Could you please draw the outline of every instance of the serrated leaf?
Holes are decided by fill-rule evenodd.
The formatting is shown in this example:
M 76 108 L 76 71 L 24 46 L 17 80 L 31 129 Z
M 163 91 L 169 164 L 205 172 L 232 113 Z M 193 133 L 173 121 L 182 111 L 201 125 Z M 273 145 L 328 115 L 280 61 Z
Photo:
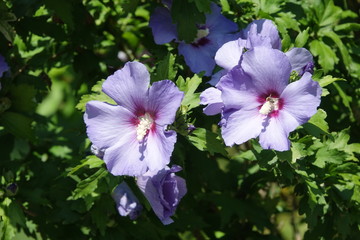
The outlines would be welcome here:
M 334 29 L 336 31 L 359 31 L 360 29 L 360 24 L 358 23 L 343 23 L 345 24 L 340 24 L 335 26 Z
M 186 80 L 185 81 L 181 75 L 176 82 L 176 84 L 180 90 L 184 92 L 185 94 L 183 99 L 181 105 L 186 106 L 187 106 L 187 110 L 189 110 L 196 107 L 200 105 L 200 98 L 199 100 L 200 93 L 195 93 L 196 90 L 202 81 L 202 79 L 196 75 L 195 75 L 191 78 L 186 78 Z
M 321 87 L 324 87 L 336 81 L 346 81 L 345 79 L 341 78 L 336 78 L 332 76 L 328 75 L 327 75 L 323 77 L 318 81 Z
M 347 158 L 348 154 L 342 151 L 340 151 L 336 149 L 329 149 L 326 147 L 322 147 L 324 148 L 319 149 L 316 154 L 316 159 L 314 163 L 313 161 L 313 165 L 317 166 L 321 168 L 324 168 L 328 162 L 329 163 L 340 164 Z
M 32 119 L 26 116 L 19 113 L 17 113 L 8 111 L 3 113 L 0 117 L 0 125 L 4 126 L 7 131 L 20 138 L 29 139 L 33 139 L 33 132 L 31 127 Z
M 325 119 L 326 119 L 327 115 L 325 111 L 322 109 L 318 109 L 317 113 L 312 116 L 308 122 L 309 123 L 314 125 L 323 131 L 323 132 L 328 134 L 329 132 L 328 133 L 329 128 L 328 124 Z
M 71 170 L 68 174 L 68 176 L 73 174 L 77 171 L 86 166 L 87 166 L 91 169 L 93 168 L 97 168 L 104 164 L 104 161 L 99 158 L 98 157 L 94 155 L 89 155 L 91 156 L 87 156 L 83 161 L 82 159 L 81 164 L 78 165 L 71 169 Z
M 92 100 L 98 100 L 96 101 L 106 102 L 110 104 L 116 105 L 116 102 L 102 91 L 102 85 L 105 80 L 100 80 L 102 81 L 98 81 L 91 89 L 93 93 L 83 95 L 78 103 L 75 107 L 77 109 L 83 112 L 85 111 L 86 107 L 86 103 Z
M 334 51 L 328 45 L 321 41 L 317 40 L 313 40 L 310 44 L 310 50 L 314 56 L 318 56 L 319 60 L 318 61 L 320 65 L 321 65 L 325 72 L 329 71 L 333 69 L 335 64 L 338 63 L 339 60 L 336 55 Z
M 298 34 L 295 40 L 295 47 L 302 48 L 306 43 L 309 37 L 309 26 L 307 29 L 303 31 Z
M 166 57 L 162 60 L 161 60 L 157 66 L 156 71 L 153 77 L 152 78 L 153 81 L 165 80 L 166 79 L 170 80 L 174 80 L 176 76 L 177 71 L 174 67 L 175 60 L 175 56 L 173 54 L 169 53 L 168 53 Z
M 207 151 L 211 153 L 209 154 L 219 153 L 227 157 L 227 153 L 226 153 L 224 144 L 218 139 L 218 135 L 214 133 L 203 128 L 197 128 L 190 134 L 192 135 L 188 135 L 188 140 L 196 147 L 200 150 L 203 151 Z
M 75 200 L 83 197 L 88 195 L 92 193 L 97 189 L 98 185 L 98 181 L 102 178 L 107 175 L 107 171 L 103 168 L 101 168 L 95 173 L 89 177 L 83 180 L 78 183 L 76 188 L 73 193 L 73 199 Z

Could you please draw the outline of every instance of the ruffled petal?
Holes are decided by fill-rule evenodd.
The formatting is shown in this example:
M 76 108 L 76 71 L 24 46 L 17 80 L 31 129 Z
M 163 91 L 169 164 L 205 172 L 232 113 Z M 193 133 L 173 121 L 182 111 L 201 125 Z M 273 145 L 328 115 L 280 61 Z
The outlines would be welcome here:
M 201 73 L 199 72 L 205 71 L 205 76 L 210 76 L 215 66 L 214 56 L 218 48 L 216 44 L 217 43 L 214 43 L 210 42 L 203 46 L 192 45 L 194 44 L 179 43 L 178 50 L 181 55 L 183 55 L 186 63 L 190 68 L 192 72 L 197 73 Z
M 104 158 L 108 171 L 114 175 L 119 175 L 138 176 L 144 174 L 148 169 L 144 154 L 143 155 L 144 149 L 143 143 L 139 143 L 136 138 L 136 132 L 133 134 L 129 133 L 125 136 L 127 140 L 120 141 L 115 145 L 105 150 Z
M 150 18 L 149 25 L 151 27 L 154 38 L 155 43 L 158 44 L 164 44 L 170 42 L 175 39 L 177 39 L 177 36 L 176 25 L 172 23 L 172 20 L 170 12 L 167 8 L 161 7 L 157 7 L 154 11 Z
M 149 86 L 150 80 L 150 76 L 148 71 L 144 65 L 138 62 L 127 62 L 123 68 L 117 71 L 112 75 L 107 78 L 103 84 L 102 89 L 106 94 L 116 101 L 119 105 L 123 106 L 135 114 L 138 111 L 143 111 L 145 104 L 147 101 L 147 91 Z
M 239 40 L 230 41 L 224 44 L 220 47 L 216 53 L 215 58 L 215 63 L 228 71 L 229 71 L 234 67 L 239 64 L 240 59 L 244 49 L 246 42 L 246 41 L 242 39 L 237 39 Z
M 313 115 L 317 112 L 317 108 L 320 104 L 320 99 L 322 90 L 319 84 L 311 79 L 311 73 L 304 73 L 303 77 L 299 80 L 292 83 L 288 85 L 280 96 L 283 100 L 283 109 L 294 117 L 297 121 L 299 125 L 303 124 L 308 121 L 311 117 Z
M 292 71 L 297 71 L 298 73 L 302 73 L 304 69 L 309 63 L 313 62 L 313 57 L 312 55 L 307 49 L 303 48 L 292 48 L 292 49 L 285 53 L 288 58 L 290 62 L 292 67 Z
M 89 101 L 86 106 L 86 110 L 84 116 L 84 120 L 87 127 L 87 134 L 91 142 L 98 148 L 103 150 L 112 146 L 119 142 L 126 141 L 128 133 L 136 134 L 136 128 L 132 121 L 136 117 L 131 112 L 124 108 L 120 106 L 116 106 L 108 104 L 103 102 L 97 101 Z
M 144 150 L 145 159 L 150 171 L 154 171 L 162 169 L 170 162 L 170 158 L 172 154 L 176 140 L 176 132 L 171 130 L 165 131 L 163 127 L 156 125 L 155 129 L 150 131 L 147 138 L 145 152 Z
M 219 82 L 220 78 L 224 76 L 226 74 L 227 74 L 228 71 L 224 69 L 222 69 L 211 76 L 211 80 L 208 82 L 207 83 L 213 86 L 214 86 Z
M 215 115 L 221 113 L 223 106 L 224 106 L 222 100 L 221 95 L 221 91 L 215 88 L 211 87 L 201 93 L 200 98 L 200 104 L 204 105 L 208 105 L 203 110 L 203 112 L 207 115 Z
M 281 40 L 278 31 L 276 27 L 272 21 L 267 19 L 261 19 L 259 20 L 255 20 L 251 23 L 243 30 L 242 30 L 240 36 L 244 39 L 248 39 L 251 28 L 254 28 L 254 24 L 256 27 L 256 32 L 259 38 L 269 38 L 272 48 L 281 50 Z M 252 37 L 256 37 L 254 34 L 255 32 L 252 32 Z M 255 39 L 251 39 L 254 41 L 255 43 Z M 261 42 L 257 42 L 260 43 L 261 45 Z
M 176 85 L 172 82 L 168 80 L 164 80 L 153 83 L 149 90 L 149 99 L 147 107 L 147 110 L 151 112 L 155 115 L 155 122 L 160 125 L 165 125 L 173 123 L 174 121 L 177 109 L 179 108 L 184 95 L 184 93 L 180 91 Z
M 231 146 L 235 144 L 241 144 L 253 138 L 257 137 L 260 133 L 263 127 L 262 125 L 264 117 L 260 114 L 257 109 L 253 110 L 244 110 L 240 109 L 242 110 L 233 111 L 229 113 L 224 112 L 224 118 L 226 121 L 222 126 L 222 136 L 227 146 Z
M 271 91 L 276 91 L 279 95 L 287 85 L 290 75 L 291 71 L 291 67 L 290 63 L 288 59 L 284 53 L 278 50 L 264 47 L 255 47 L 254 49 L 247 52 L 243 54 L 241 65 L 245 73 L 251 77 L 254 85 L 258 93 L 263 94 L 267 94 Z
M 259 136 L 259 142 L 263 149 L 271 149 L 279 151 L 286 151 L 290 149 L 290 141 L 288 140 L 289 132 L 284 129 L 284 123 L 281 118 L 277 117 L 268 117 L 264 122 L 264 127 L 261 132 Z

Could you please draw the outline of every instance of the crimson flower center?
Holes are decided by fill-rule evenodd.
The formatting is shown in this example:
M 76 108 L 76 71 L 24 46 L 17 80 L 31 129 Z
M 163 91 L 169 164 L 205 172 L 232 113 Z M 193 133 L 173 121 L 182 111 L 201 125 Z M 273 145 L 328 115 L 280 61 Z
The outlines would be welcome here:
M 152 126 L 154 122 L 154 121 L 150 115 L 151 114 L 146 113 L 142 116 L 138 117 L 139 122 L 136 129 L 137 136 L 137 140 L 141 142 L 148 133 Z
M 267 115 L 275 111 L 279 110 L 279 98 L 277 98 L 269 96 L 270 97 L 267 97 L 265 102 L 260 109 L 259 112 L 260 113 L 264 115 Z

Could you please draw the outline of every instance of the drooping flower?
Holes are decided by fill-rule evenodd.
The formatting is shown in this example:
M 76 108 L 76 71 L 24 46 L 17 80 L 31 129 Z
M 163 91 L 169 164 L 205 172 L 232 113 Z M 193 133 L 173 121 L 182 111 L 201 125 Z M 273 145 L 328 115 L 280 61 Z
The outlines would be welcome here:
M 126 183 L 127 182 L 123 182 L 117 186 L 114 191 L 112 195 L 113 198 L 116 204 L 118 211 L 121 216 L 129 216 L 130 220 L 135 220 L 140 214 L 143 208 L 139 201 L 130 188 Z
M 214 3 L 211 3 L 211 13 L 206 15 L 206 20 L 205 24 L 197 24 L 198 31 L 196 36 L 192 43 L 186 43 L 178 39 L 176 24 L 172 23 L 171 15 L 169 9 L 170 5 L 168 2 L 167 7 L 160 7 L 156 8 L 150 19 L 149 25 L 152 30 L 155 42 L 155 43 L 160 44 L 168 43 L 174 40 L 179 43 L 178 50 L 180 54 L 184 56 L 186 64 L 189 66 L 192 72 L 197 73 L 204 71 L 206 76 L 210 76 L 215 66 L 214 56 L 217 50 L 226 42 L 238 38 L 238 34 L 234 34 L 238 29 L 237 25 L 230 20 L 224 17 L 221 13 L 221 8 Z
M 159 171 L 150 171 L 146 173 L 142 176 L 138 177 L 137 184 L 149 202 L 152 208 L 157 216 L 162 222 L 165 225 L 172 223 L 174 221 L 170 218 L 173 216 L 180 201 L 187 192 L 186 183 L 184 179 L 175 175 L 175 173 L 181 170 L 180 166 L 175 165 L 171 167 L 172 168 L 167 167 Z
M 252 138 L 259 137 L 260 145 L 265 149 L 272 149 L 280 151 L 290 150 L 290 142 L 288 138 L 290 132 L 300 125 L 308 121 L 313 114 L 315 114 L 320 103 L 321 89 L 318 83 L 311 79 L 312 75 L 308 72 L 304 73 L 300 80 L 288 84 L 292 68 L 289 58 L 282 52 L 278 50 L 264 47 L 256 47 L 252 50 L 248 51 L 243 54 L 243 58 L 240 65 L 234 68 L 220 80 L 221 88 L 221 96 L 224 104 L 222 120 L 222 135 L 226 145 L 231 146 L 235 144 L 240 144 Z
M 144 174 L 149 169 L 152 171 L 163 169 L 169 162 L 176 140 L 176 132 L 171 130 L 166 130 L 167 126 L 174 122 L 176 112 L 180 105 L 184 94 L 178 89 L 174 83 L 168 80 L 164 80 L 156 82 L 149 88 L 150 76 L 146 68 L 143 64 L 136 62 L 128 62 L 122 69 L 117 71 L 106 79 L 101 89 L 119 105 L 112 105 L 104 102 L 96 101 L 91 101 L 87 103 L 84 118 L 87 128 L 87 134 L 92 143 L 104 153 L 103 158 L 109 171 L 115 175 L 123 175 L 136 176 Z
M 208 115 L 214 115 L 222 112 L 223 104 L 221 97 L 221 84 L 218 83 L 220 78 L 240 63 L 244 52 L 259 46 L 281 50 L 281 40 L 276 27 L 271 20 L 264 19 L 256 20 L 251 23 L 244 29 L 240 33 L 240 38 L 236 40 L 225 43 L 216 53 L 215 58 L 216 64 L 222 67 L 224 69 L 214 74 L 209 83 L 217 88 L 208 88 L 200 95 L 201 105 L 209 105 L 204 108 L 204 113 Z M 312 73 L 314 67 L 312 54 L 304 48 L 294 48 L 285 53 L 291 63 L 292 71 L 296 71 L 299 76 L 301 76 L 306 72 Z

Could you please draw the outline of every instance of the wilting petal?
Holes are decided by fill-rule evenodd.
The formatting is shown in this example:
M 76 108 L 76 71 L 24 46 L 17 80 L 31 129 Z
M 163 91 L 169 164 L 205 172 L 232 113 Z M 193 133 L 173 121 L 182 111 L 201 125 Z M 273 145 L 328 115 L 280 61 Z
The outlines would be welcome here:
M 256 47 L 252 50 L 248 51 L 243 54 L 243 59 L 241 65 L 245 73 L 251 77 L 254 85 L 258 92 L 262 94 L 268 94 L 269 91 L 275 91 L 279 94 L 281 93 L 288 83 L 291 70 L 291 66 L 289 61 L 285 54 L 279 50 L 262 47 Z
M 162 44 L 167 43 L 175 39 L 177 39 L 177 36 L 176 25 L 172 23 L 172 20 L 170 12 L 167 8 L 161 7 L 157 7 L 154 11 L 150 18 L 149 25 L 151 27 L 154 38 L 156 44 Z
M 215 88 L 211 87 L 201 93 L 200 98 L 200 104 L 204 105 L 208 105 L 203 110 L 203 112 L 207 115 L 215 115 L 221 113 L 223 106 L 224 106 L 221 97 L 221 91 Z
M 119 105 L 123 106 L 129 110 L 134 113 L 143 109 L 147 101 L 147 91 L 149 86 L 150 80 L 150 76 L 146 66 L 138 62 L 127 62 L 123 68 L 117 71 L 112 75 L 107 78 L 103 84 L 102 90 L 109 96 L 116 101 Z
M 317 112 L 317 108 L 320 103 L 321 92 L 321 88 L 319 84 L 311 79 L 311 73 L 305 73 L 301 79 L 292 83 L 288 85 L 280 96 L 284 100 L 283 109 L 295 117 L 299 124 L 300 125 L 306 122 Z
M 203 46 L 197 46 L 190 44 L 180 43 L 178 47 L 178 50 L 181 55 L 183 55 L 186 63 L 190 68 L 192 72 L 197 73 L 201 73 L 199 72 L 205 71 L 205 76 L 210 76 L 215 66 L 214 56 L 217 49 L 217 46 L 210 42 Z
M 87 103 L 84 118 L 87 128 L 87 134 L 91 142 L 98 148 L 104 150 L 123 140 L 124 137 L 130 133 L 136 134 L 136 129 L 132 122 L 134 115 L 128 110 L 120 106 L 114 106 L 103 102 L 95 101 L 91 101 Z
M 103 159 L 106 164 L 108 170 L 114 175 L 119 175 L 138 176 L 143 174 L 147 171 L 148 167 L 144 155 L 144 148 L 143 143 L 139 143 L 136 138 L 136 132 L 135 135 L 131 134 L 126 134 L 127 141 L 124 139 L 120 142 L 110 148 L 106 149 Z
M 117 206 L 118 211 L 121 216 L 129 216 L 130 220 L 135 220 L 139 215 L 142 210 L 142 207 L 139 201 L 130 188 L 126 183 L 127 182 L 123 182 L 117 186 L 114 191 L 112 195 L 113 198 Z
M 292 71 L 297 71 L 298 73 L 302 73 L 304 68 L 311 62 L 313 61 L 313 57 L 311 53 L 307 50 L 304 48 L 292 48 L 292 49 L 285 53 L 288 58 L 290 61 L 292 69 Z
M 286 131 L 283 126 L 283 122 L 277 117 L 268 117 L 264 122 L 264 127 L 261 132 L 259 136 L 259 142 L 263 149 L 273 149 L 279 151 L 286 151 L 290 149 L 290 141 L 288 140 L 289 132 Z
M 146 162 L 150 170 L 150 171 L 154 171 L 162 169 L 169 163 L 174 147 L 176 140 L 176 132 L 171 130 L 165 132 L 163 127 L 157 125 L 155 130 L 150 131 L 147 139 L 146 148 L 144 153 Z
M 246 41 L 242 39 L 237 39 L 239 40 L 230 41 L 224 44 L 220 47 L 216 53 L 215 58 L 215 63 L 228 71 L 229 71 L 234 67 L 239 64 L 240 59 L 244 49 L 246 42 Z
M 263 127 L 262 124 L 264 117 L 259 113 L 257 109 L 249 111 L 245 110 L 239 110 L 231 112 L 230 114 L 224 113 L 224 117 L 226 122 L 222 127 L 222 136 L 227 146 L 231 146 L 235 144 L 240 144 L 245 142 L 252 138 L 257 137 L 260 133 Z
M 184 93 L 180 91 L 176 85 L 172 82 L 168 80 L 164 80 L 153 83 L 149 90 L 149 94 L 147 110 L 156 114 L 155 119 L 156 123 L 163 126 L 164 125 L 170 124 L 174 122 L 177 109 L 178 109 L 181 103 Z

